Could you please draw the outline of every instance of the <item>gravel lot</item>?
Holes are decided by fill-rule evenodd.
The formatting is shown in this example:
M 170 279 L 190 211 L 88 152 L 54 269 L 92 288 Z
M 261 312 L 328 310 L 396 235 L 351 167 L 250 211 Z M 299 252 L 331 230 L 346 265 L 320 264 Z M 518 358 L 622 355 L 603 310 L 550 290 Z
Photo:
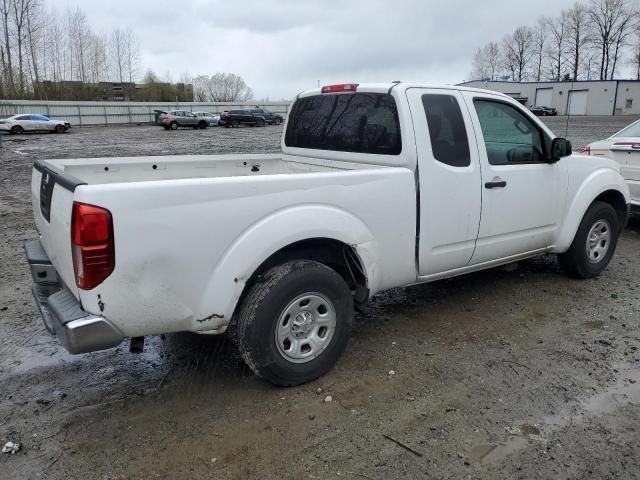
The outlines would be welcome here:
M 131 355 L 126 344 L 107 352 L 70 356 L 45 331 L 30 293 L 31 279 L 23 258 L 22 242 L 35 236 L 29 194 L 30 164 L 39 158 L 152 155 L 187 153 L 270 152 L 279 150 L 281 127 L 166 131 L 158 127 L 115 128 L 76 129 L 65 135 L 4 136 L 0 157 L 0 442 L 15 441 L 23 445 L 15 455 L 0 453 L 0 477 L 10 479 L 34 478 L 77 479 L 95 478 L 294 479 L 550 478 L 589 479 L 640 477 L 640 334 L 640 288 L 640 220 L 633 219 L 608 270 L 598 279 L 577 282 L 564 276 L 552 256 L 440 282 L 384 292 L 357 317 L 353 339 L 335 369 L 320 380 L 297 388 L 279 389 L 257 380 L 243 364 L 226 338 L 180 334 L 149 338 L 143 355 Z M 572 118 L 567 135 L 577 149 L 630 123 L 633 118 Z M 566 118 L 550 118 L 548 124 L 563 136 Z

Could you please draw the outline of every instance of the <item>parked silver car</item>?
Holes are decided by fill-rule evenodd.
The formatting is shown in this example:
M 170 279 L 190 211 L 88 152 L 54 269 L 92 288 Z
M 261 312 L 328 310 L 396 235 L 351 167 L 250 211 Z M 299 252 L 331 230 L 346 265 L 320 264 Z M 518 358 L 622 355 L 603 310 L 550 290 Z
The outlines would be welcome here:
M 167 130 L 176 130 L 181 127 L 190 127 L 196 129 L 203 129 L 210 125 L 207 119 L 197 116 L 192 112 L 180 110 L 175 110 L 161 115 L 160 120 L 163 127 Z
M 27 132 L 33 132 L 38 131 L 63 133 L 72 127 L 69 122 L 62 120 L 49 119 L 47 116 L 39 114 L 21 114 L 0 120 L 0 131 L 6 131 L 12 134 L 21 134 Z
M 204 118 L 208 122 L 210 127 L 217 126 L 219 125 L 220 117 L 220 115 L 209 112 L 193 112 L 197 117 Z

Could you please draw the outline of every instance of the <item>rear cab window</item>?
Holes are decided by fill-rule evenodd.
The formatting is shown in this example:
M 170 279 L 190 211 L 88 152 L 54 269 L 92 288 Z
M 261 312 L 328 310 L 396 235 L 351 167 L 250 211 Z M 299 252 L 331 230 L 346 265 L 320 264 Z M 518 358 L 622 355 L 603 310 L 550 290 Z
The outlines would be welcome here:
M 455 167 L 466 167 L 471 164 L 470 149 L 464 120 L 460 107 L 456 98 L 446 94 L 426 94 L 421 97 L 425 111 L 434 158 L 440 162 Z
M 318 95 L 300 98 L 296 101 L 289 115 L 288 127 L 285 136 L 286 147 L 386 155 L 399 155 L 402 150 L 401 132 L 397 107 L 395 100 L 391 95 L 384 93 L 358 93 Z

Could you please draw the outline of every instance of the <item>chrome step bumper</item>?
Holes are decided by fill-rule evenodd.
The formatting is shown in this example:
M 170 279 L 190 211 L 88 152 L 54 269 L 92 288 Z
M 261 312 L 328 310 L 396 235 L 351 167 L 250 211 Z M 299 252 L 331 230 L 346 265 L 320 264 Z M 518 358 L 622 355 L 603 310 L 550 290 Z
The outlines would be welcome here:
M 56 336 L 65 348 L 72 354 L 84 353 L 112 348 L 120 344 L 124 339 L 124 335 L 104 317 L 91 314 L 83 310 L 81 305 L 69 290 L 62 282 L 38 239 L 25 242 L 25 251 L 34 282 L 32 286 L 32 292 L 47 330 Z

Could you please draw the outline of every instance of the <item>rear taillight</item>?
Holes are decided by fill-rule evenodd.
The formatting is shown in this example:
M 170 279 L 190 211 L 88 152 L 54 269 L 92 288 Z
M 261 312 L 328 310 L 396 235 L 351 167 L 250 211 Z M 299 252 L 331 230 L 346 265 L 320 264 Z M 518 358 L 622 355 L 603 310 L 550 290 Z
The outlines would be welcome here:
M 164 120 L 168 118 L 168 115 L 164 114 L 159 117 L 161 118 L 159 119 Z
M 115 265 L 115 252 L 112 217 L 110 212 L 106 209 L 90 205 L 74 202 L 72 214 L 71 233 L 72 253 L 76 283 L 79 288 L 87 290 L 93 289 L 107 278 L 113 272 Z
M 338 93 L 355 92 L 359 84 L 338 84 L 334 85 L 323 86 L 321 90 L 321 94 L 334 93 Z
M 582 152 L 582 153 L 586 155 L 591 155 L 591 147 L 589 146 L 585 146 Z

